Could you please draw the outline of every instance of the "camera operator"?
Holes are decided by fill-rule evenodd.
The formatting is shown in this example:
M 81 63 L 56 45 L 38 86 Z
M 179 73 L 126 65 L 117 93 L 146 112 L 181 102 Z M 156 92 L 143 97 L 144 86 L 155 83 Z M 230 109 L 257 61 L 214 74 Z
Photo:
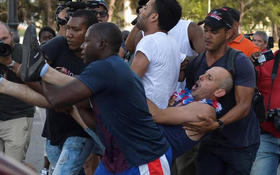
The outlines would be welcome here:
M 276 53 L 273 60 L 265 62 L 261 65 L 256 66 L 258 77 L 257 86 L 264 97 L 264 101 L 266 109 L 266 120 L 261 123 L 262 133 L 261 131 L 260 144 L 259 149 L 257 153 L 256 159 L 252 168 L 251 175 L 263 175 L 267 174 L 272 175 L 277 175 L 277 169 L 279 164 L 280 156 L 279 148 L 280 144 L 280 129 L 278 123 L 277 123 L 280 116 L 280 73 L 279 68 L 274 67 L 280 63 L 275 60 L 279 59 L 279 53 Z M 255 44 L 259 46 L 263 52 L 266 50 L 268 38 L 265 32 L 256 32 L 254 35 Z M 276 74 L 272 75 L 273 68 L 275 73 Z M 275 61 L 276 62 L 275 66 L 274 65 Z
M 253 40 L 252 40 L 254 44 L 260 48 L 261 52 L 267 51 L 268 41 L 268 37 L 266 33 L 262 31 L 258 31 L 256 32 L 255 32 L 253 36 Z
M 19 161 L 23 161 L 29 144 L 34 114 L 35 108 L 29 105 L 10 96 L 0 94 L 0 144 L 0 151 L 13 158 Z M 5 77 L 12 82 L 23 83 L 20 79 L 16 77 L 12 70 L 14 66 L 15 61 L 21 63 L 22 59 L 22 48 L 20 44 L 14 43 L 12 39 L 13 35 L 8 26 L 4 23 L 0 21 L 0 61 L 4 64 L 0 64 L 0 74 Z M 7 67 L 3 65 L 8 65 Z
M 99 6 L 97 7 L 91 8 L 96 15 L 96 16 L 98 20 L 98 22 L 107 22 L 109 18 L 108 9 L 108 7 L 105 1 L 103 0 L 89 0 L 97 3 L 98 3 Z

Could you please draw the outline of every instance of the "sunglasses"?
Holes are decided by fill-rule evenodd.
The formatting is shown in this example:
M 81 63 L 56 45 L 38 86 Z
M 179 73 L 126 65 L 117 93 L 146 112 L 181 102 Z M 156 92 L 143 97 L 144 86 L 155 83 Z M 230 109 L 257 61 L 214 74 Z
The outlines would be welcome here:
M 108 13 L 107 11 L 97 11 L 93 10 L 93 11 L 96 16 L 99 15 L 101 17 L 105 17 L 109 14 Z

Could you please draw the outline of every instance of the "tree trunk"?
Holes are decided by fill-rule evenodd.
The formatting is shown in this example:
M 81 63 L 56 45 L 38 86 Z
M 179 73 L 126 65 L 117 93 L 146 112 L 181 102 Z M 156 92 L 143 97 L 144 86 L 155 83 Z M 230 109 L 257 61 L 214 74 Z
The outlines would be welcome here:
M 117 0 L 110 0 L 109 7 L 109 13 L 108 11 L 109 16 L 108 21 L 111 22 L 114 12 L 115 6 L 115 1 Z
M 240 14 L 239 27 L 239 33 L 241 31 L 242 33 L 243 29 L 243 23 L 244 11 L 245 5 L 243 1 L 241 1 L 243 0 L 239 1 L 240 5 L 239 12 L 240 10 Z
M 46 0 L 47 14 L 47 25 L 51 27 L 54 27 L 52 26 L 53 24 L 53 16 L 50 14 L 54 13 L 52 11 L 52 7 L 51 9 L 52 5 L 51 7 L 52 3 L 51 0 Z

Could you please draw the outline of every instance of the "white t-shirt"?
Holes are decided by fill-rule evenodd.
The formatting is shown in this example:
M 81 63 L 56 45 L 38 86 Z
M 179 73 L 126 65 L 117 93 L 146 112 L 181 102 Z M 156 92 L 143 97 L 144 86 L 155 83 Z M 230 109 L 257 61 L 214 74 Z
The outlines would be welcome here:
M 191 22 L 191 21 L 181 19 L 168 33 L 170 35 L 176 40 L 179 45 L 180 49 L 181 52 L 185 54 L 186 54 L 187 57 L 193 57 L 198 55 L 198 53 L 192 49 L 190 43 L 188 33 L 188 28 Z M 177 86 L 177 90 L 182 89 L 184 89 L 186 85 L 186 82 L 184 81 L 182 82 L 178 82 Z M 203 37 L 202 35 L 201 37 Z
M 137 45 L 135 53 L 141 51 L 146 56 L 149 61 L 149 66 L 145 74 L 142 79 L 146 95 L 146 97 L 156 104 L 159 108 L 163 109 L 167 107 L 170 96 L 175 92 L 178 80 L 180 68 L 181 63 L 186 56 L 181 54 L 179 47 L 175 40 L 170 36 L 165 33 L 161 32 L 157 32 L 143 37 Z
M 170 35 L 174 38 L 179 45 L 180 49 L 180 51 L 184 54 L 189 57 L 197 56 L 198 55 L 191 47 L 188 34 L 188 28 L 191 21 L 183 20 L 182 19 L 167 33 Z M 201 37 L 203 37 L 202 35 Z

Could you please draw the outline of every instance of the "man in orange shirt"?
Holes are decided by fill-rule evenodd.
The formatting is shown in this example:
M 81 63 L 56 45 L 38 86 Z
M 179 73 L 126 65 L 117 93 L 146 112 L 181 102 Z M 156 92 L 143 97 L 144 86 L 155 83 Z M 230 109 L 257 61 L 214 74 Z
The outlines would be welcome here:
M 234 20 L 234 22 L 232 30 L 233 34 L 228 44 L 231 48 L 233 48 L 242 52 L 247 56 L 250 57 L 253 53 L 258 52 L 261 50 L 252 42 L 248 39 L 244 37 L 244 35 L 239 33 L 239 28 L 240 12 L 234 8 L 226 7 L 221 8 L 225 10 L 230 14 L 231 14 Z

